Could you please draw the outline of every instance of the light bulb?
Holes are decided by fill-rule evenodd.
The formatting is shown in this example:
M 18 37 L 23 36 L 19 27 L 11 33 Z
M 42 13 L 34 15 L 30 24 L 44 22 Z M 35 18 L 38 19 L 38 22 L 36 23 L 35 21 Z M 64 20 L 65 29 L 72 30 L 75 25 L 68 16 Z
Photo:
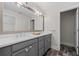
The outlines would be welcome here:
M 20 9 L 21 6 L 18 4 L 17 5 Z
M 21 2 L 17 2 L 17 4 L 23 5 L 23 3 Z

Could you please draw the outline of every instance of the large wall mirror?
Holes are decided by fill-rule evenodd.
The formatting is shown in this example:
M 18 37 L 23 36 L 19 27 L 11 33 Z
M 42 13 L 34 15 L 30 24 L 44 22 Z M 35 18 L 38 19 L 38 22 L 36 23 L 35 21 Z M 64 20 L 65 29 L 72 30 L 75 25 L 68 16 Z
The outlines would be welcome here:
M 28 31 L 43 31 L 44 30 L 44 16 L 42 15 L 37 16 L 37 15 L 34 15 L 34 13 L 33 10 L 31 10 L 30 8 L 25 8 L 21 6 L 16 4 L 15 2 L 4 2 L 4 3 L 0 3 L 0 4 L 2 4 L 2 7 L 0 7 L 0 8 L 3 8 L 1 9 L 2 11 L 1 10 L 2 14 L 1 15 L 2 15 L 2 17 L 1 20 L 0 20 L 1 22 L 0 22 L 1 24 L 0 24 L 0 31 L 1 33 L 23 32 L 24 31 L 28 32 Z M 32 3 L 34 3 L 32 2 Z M 30 10 L 29 10 L 30 9 Z M 30 10 L 31 10 L 31 11 Z

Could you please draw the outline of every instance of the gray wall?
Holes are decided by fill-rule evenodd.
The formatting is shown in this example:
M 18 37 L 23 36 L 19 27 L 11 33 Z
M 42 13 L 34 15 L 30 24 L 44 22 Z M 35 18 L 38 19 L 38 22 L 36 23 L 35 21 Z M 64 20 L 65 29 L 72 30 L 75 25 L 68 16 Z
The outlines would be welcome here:
M 64 12 L 62 12 L 60 16 L 61 16 L 60 19 L 60 25 L 61 23 L 60 30 L 60 35 L 61 33 L 60 37 L 61 36 L 60 40 L 60 44 L 62 44 L 70 46 L 75 46 L 76 38 L 75 39 L 76 32 L 75 28 L 76 30 L 76 9 L 72 10 L 71 10 Z

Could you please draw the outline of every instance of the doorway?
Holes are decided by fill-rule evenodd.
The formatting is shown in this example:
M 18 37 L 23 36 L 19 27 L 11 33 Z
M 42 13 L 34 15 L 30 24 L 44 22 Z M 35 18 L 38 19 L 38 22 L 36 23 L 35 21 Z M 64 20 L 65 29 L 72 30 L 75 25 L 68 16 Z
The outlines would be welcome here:
M 66 53 L 70 51 L 71 49 L 71 51 L 76 53 L 76 46 L 77 40 L 76 42 L 77 37 L 76 39 L 77 36 L 76 34 L 77 34 L 76 30 L 77 24 L 76 26 L 76 21 L 77 19 L 76 18 L 77 14 L 76 16 L 77 9 L 73 9 L 71 10 L 65 11 L 60 13 L 60 50 L 65 50 Z

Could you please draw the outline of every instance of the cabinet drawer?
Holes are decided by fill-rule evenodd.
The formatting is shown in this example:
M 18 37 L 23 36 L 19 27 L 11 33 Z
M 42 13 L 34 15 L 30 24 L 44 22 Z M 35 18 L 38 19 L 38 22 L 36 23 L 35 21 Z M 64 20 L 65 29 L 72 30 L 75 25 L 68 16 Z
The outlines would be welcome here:
M 22 43 L 18 43 L 12 46 L 12 52 L 18 51 L 19 50 L 25 47 L 25 46 L 24 42 L 20 42 Z
M 51 34 L 47 35 L 46 34 L 45 38 L 51 38 Z
M 39 36 L 39 41 L 44 40 L 44 36 L 40 37 Z
M 25 46 L 28 46 L 32 44 L 37 42 L 37 39 L 33 39 L 29 40 L 25 42 Z
M 51 39 L 51 34 L 47 35 L 46 37 Z
M 25 56 L 25 50 L 24 49 L 19 51 L 18 51 L 12 54 L 12 56 Z
M 39 49 L 42 48 L 44 48 L 44 40 L 40 41 L 39 42 Z

